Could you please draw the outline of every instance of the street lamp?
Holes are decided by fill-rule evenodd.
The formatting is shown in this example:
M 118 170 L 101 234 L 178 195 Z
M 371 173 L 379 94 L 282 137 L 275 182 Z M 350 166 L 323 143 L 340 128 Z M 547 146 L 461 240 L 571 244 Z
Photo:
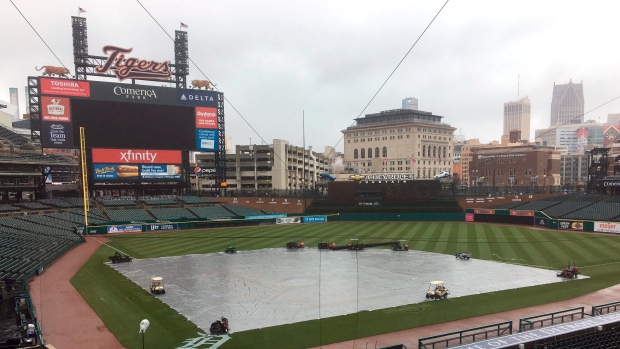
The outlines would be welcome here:
M 143 334 L 142 335 L 142 344 L 143 344 L 142 348 L 144 349 L 145 345 L 144 335 L 150 324 L 150 322 L 146 319 L 145 319 L 140 322 L 140 329 L 139 333 Z

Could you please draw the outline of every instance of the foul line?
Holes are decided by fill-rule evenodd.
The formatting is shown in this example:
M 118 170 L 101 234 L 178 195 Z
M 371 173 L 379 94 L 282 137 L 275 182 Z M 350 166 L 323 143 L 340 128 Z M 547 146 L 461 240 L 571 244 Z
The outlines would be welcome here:
M 132 259 L 136 259 L 134 257 L 129 255 L 118 249 L 111 246 L 106 243 L 101 241 L 96 238 L 91 236 L 91 238 L 100 243 L 114 250 L 124 254 L 132 258 Z

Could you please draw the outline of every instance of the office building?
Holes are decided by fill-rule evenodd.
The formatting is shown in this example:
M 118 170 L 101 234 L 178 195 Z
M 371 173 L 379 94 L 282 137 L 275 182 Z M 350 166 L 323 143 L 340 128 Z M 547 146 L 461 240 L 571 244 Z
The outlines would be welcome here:
M 526 97 L 517 101 L 504 103 L 503 135 L 509 136 L 511 131 L 516 130 L 521 131 L 521 140 L 530 140 L 530 126 L 531 104 L 529 99 Z
M 345 167 L 356 173 L 410 173 L 417 179 L 431 178 L 436 174 L 442 171 L 452 171 L 453 155 L 453 133 L 455 128 L 442 122 L 443 117 L 427 112 L 409 109 L 394 109 L 368 115 L 355 119 L 356 124 L 342 131 L 344 135 L 344 155 Z
M 583 83 L 576 84 L 571 81 L 567 84 L 559 85 L 554 84 L 551 107 L 550 125 L 551 127 L 568 124 L 576 124 L 584 122 L 584 104 Z

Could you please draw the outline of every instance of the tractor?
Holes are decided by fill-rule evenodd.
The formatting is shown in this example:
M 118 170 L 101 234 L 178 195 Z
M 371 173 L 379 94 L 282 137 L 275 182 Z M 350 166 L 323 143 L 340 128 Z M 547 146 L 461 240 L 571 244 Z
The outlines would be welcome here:
M 162 277 L 155 277 L 151 278 L 150 288 L 150 292 L 153 294 L 165 294 L 165 291 Z
M 287 249 L 295 249 L 304 248 L 305 246 L 304 242 L 291 241 L 293 242 L 288 242 L 286 245 Z
M 472 254 L 469 252 L 459 252 L 455 255 L 457 259 L 465 260 L 469 260 L 470 259 Z
M 124 255 L 120 253 L 117 251 L 114 256 L 109 256 L 108 259 L 112 261 L 113 264 L 127 262 L 131 262 L 132 260 L 132 258 L 128 255 Z
M 229 329 L 229 326 L 227 318 L 223 317 L 219 320 L 217 320 L 211 324 L 210 329 L 210 333 L 215 335 L 224 334 L 228 333 Z
M 442 281 L 432 281 L 431 283 L 430 281 L 429 289 L 426 294 L 426 298 L 429 299 L 434 299 L 438 300 L 442 298 L 447 298 L 449 294 L 449 290 L 444 286 L 444 282 Z
M 225 253 L 229 254 L 233 254 L 237 252 L 237 250 L 235 246 L 230 246 L 225 249 Z
M 575 264 L 575 262 L 572 262 L 572 266 L 570 261 L 569 260 L 568 266 L 564 269 L 556 274 L 558 275 L 556 276 L 571 279 L 576 279 L 579 273 L 578 267 Z

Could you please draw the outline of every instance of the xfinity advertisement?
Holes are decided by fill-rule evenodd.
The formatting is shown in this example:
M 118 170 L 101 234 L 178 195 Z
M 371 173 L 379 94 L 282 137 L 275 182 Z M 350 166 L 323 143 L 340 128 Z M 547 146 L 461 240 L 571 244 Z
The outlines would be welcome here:
M 96 181 L 128 181 L 132 182 L 141 181 L 181 181 L 182 169 L 180 165 L 143 164 L 137 165 L 115 164 L 93 164 L 93 179 Z

